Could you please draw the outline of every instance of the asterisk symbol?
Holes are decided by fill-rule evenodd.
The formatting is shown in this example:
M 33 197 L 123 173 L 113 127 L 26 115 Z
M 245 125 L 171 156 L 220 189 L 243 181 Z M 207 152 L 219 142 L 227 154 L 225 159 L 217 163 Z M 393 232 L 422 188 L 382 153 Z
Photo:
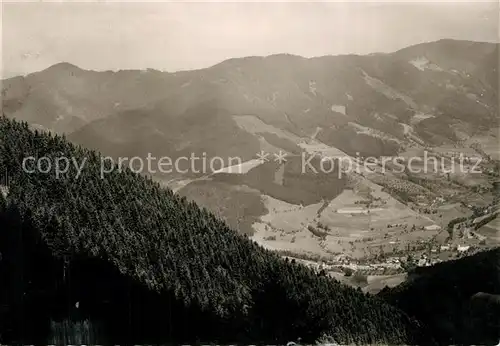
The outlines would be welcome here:
M 275 159 L 275 161 L 279 163 L 280 164 L 287 161 L 285 157 L 286 157 L 287 153 L 280 150 L 278 154 L 274 153 Z
M 269 156 L 269 153 L 267 153 L 262 150 L 261 149 L 260 153 L 258 153 L 256 154 L 257 158 L 261 161 L 261 163 L 268 161 L 267 157 Z

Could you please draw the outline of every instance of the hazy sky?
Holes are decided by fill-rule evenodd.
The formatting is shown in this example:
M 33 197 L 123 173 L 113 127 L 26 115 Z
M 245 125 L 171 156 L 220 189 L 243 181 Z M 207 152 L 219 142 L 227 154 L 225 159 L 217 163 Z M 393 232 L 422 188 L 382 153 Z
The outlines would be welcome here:
M 4 77 L 38 71 L 58 62 L 67 61 L 85 69 L 104 70 L 152 68 L 169 71 L 207 67 L 228 58 L 279 53 L 290 53 L 309 57 L 329 54 L 387 52 L 421 42 L 449 38 L 485 41 L 498 41 L 499 6 L 497 2 L 442 2 L 423 1 L 410 3 L 401 0 L 389 2 L 273 2 L 148 2 L 68 2 L 2 3 L 2 71 Z

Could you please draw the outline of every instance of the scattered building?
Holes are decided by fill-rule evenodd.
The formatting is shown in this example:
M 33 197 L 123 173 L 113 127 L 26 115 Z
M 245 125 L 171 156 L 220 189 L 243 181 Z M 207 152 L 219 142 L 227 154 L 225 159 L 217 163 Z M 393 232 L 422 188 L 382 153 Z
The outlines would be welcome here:
M 357 208 L 353 207 L 355 208 L 343 208 L 337 209 L 337 213 L 342 214 L 368 214 L 369 211 L 367 209 L 361 208 Z
M 4 198 L 8 198 L 7 197 L 9 193 L 9 188 L 8 186 L 0 185 L 0 192 L 3 196 Z
M 460 246 L 460 244 L 457 248 L 457 251 L 460 252 L 464 252 L 469 250 L 470 248 L 470 246 Z

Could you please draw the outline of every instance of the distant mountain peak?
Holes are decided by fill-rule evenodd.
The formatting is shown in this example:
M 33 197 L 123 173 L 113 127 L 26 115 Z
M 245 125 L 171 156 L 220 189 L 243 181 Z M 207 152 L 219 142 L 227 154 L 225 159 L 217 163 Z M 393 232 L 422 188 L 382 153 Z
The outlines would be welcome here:
M 272 54 L 265 57 L 268 58 L 279 58 L 283 57 L 292 58 L 305 59 L 304 57 L 299 55 L 288 53 L 275 53 L 277 54 Z
M 82 69 L 75 65 L 68 62 L 61 62 L 53 65 L 46 69 L 47 70 L 55 71 L 59 72 L 66 71 L 83 71 Z

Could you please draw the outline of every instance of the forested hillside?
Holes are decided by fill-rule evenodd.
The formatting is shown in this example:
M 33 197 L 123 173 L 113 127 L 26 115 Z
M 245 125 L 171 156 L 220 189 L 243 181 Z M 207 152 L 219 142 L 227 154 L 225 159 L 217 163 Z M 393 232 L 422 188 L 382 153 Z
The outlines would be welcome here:
M 466 344 L 496 345 L 500 339 L 500 305 L 498 299 L 500 292 L 500 248 L 452 261 L 440 263 L 434 266 L 417 268 L 410 276 L 408 281 L 391 289 L 383 289 L 379 295 L 431 328 L 432 333 L 441 344 Z
M 160 186 L 153 181 L 128 171 L 111 173 L 100 179 L 100 154 L 71 144 L 63 137 L 31 131 L 26 123 L 20 123 L 1 117 L 0 122 L 0 166 L 7 176 L 0 200 L 0 342 L 5 343 L 126 343 L 235 342 L 282 343 L 299 338 L 311 342 L 326 334 L 341 343 L 431 344 L 433 340 L 418 323 L 385 302 L 323 276 L 318 276 L 308 268 L 282 259 L 235 232 L 206 210 Z M 67 157 L 81 163 L 85 159 L 85 167 L 78 179 L 75 166 L 58 179 L 54 173 L 25 173 L 22 169 L 23 157 Z

